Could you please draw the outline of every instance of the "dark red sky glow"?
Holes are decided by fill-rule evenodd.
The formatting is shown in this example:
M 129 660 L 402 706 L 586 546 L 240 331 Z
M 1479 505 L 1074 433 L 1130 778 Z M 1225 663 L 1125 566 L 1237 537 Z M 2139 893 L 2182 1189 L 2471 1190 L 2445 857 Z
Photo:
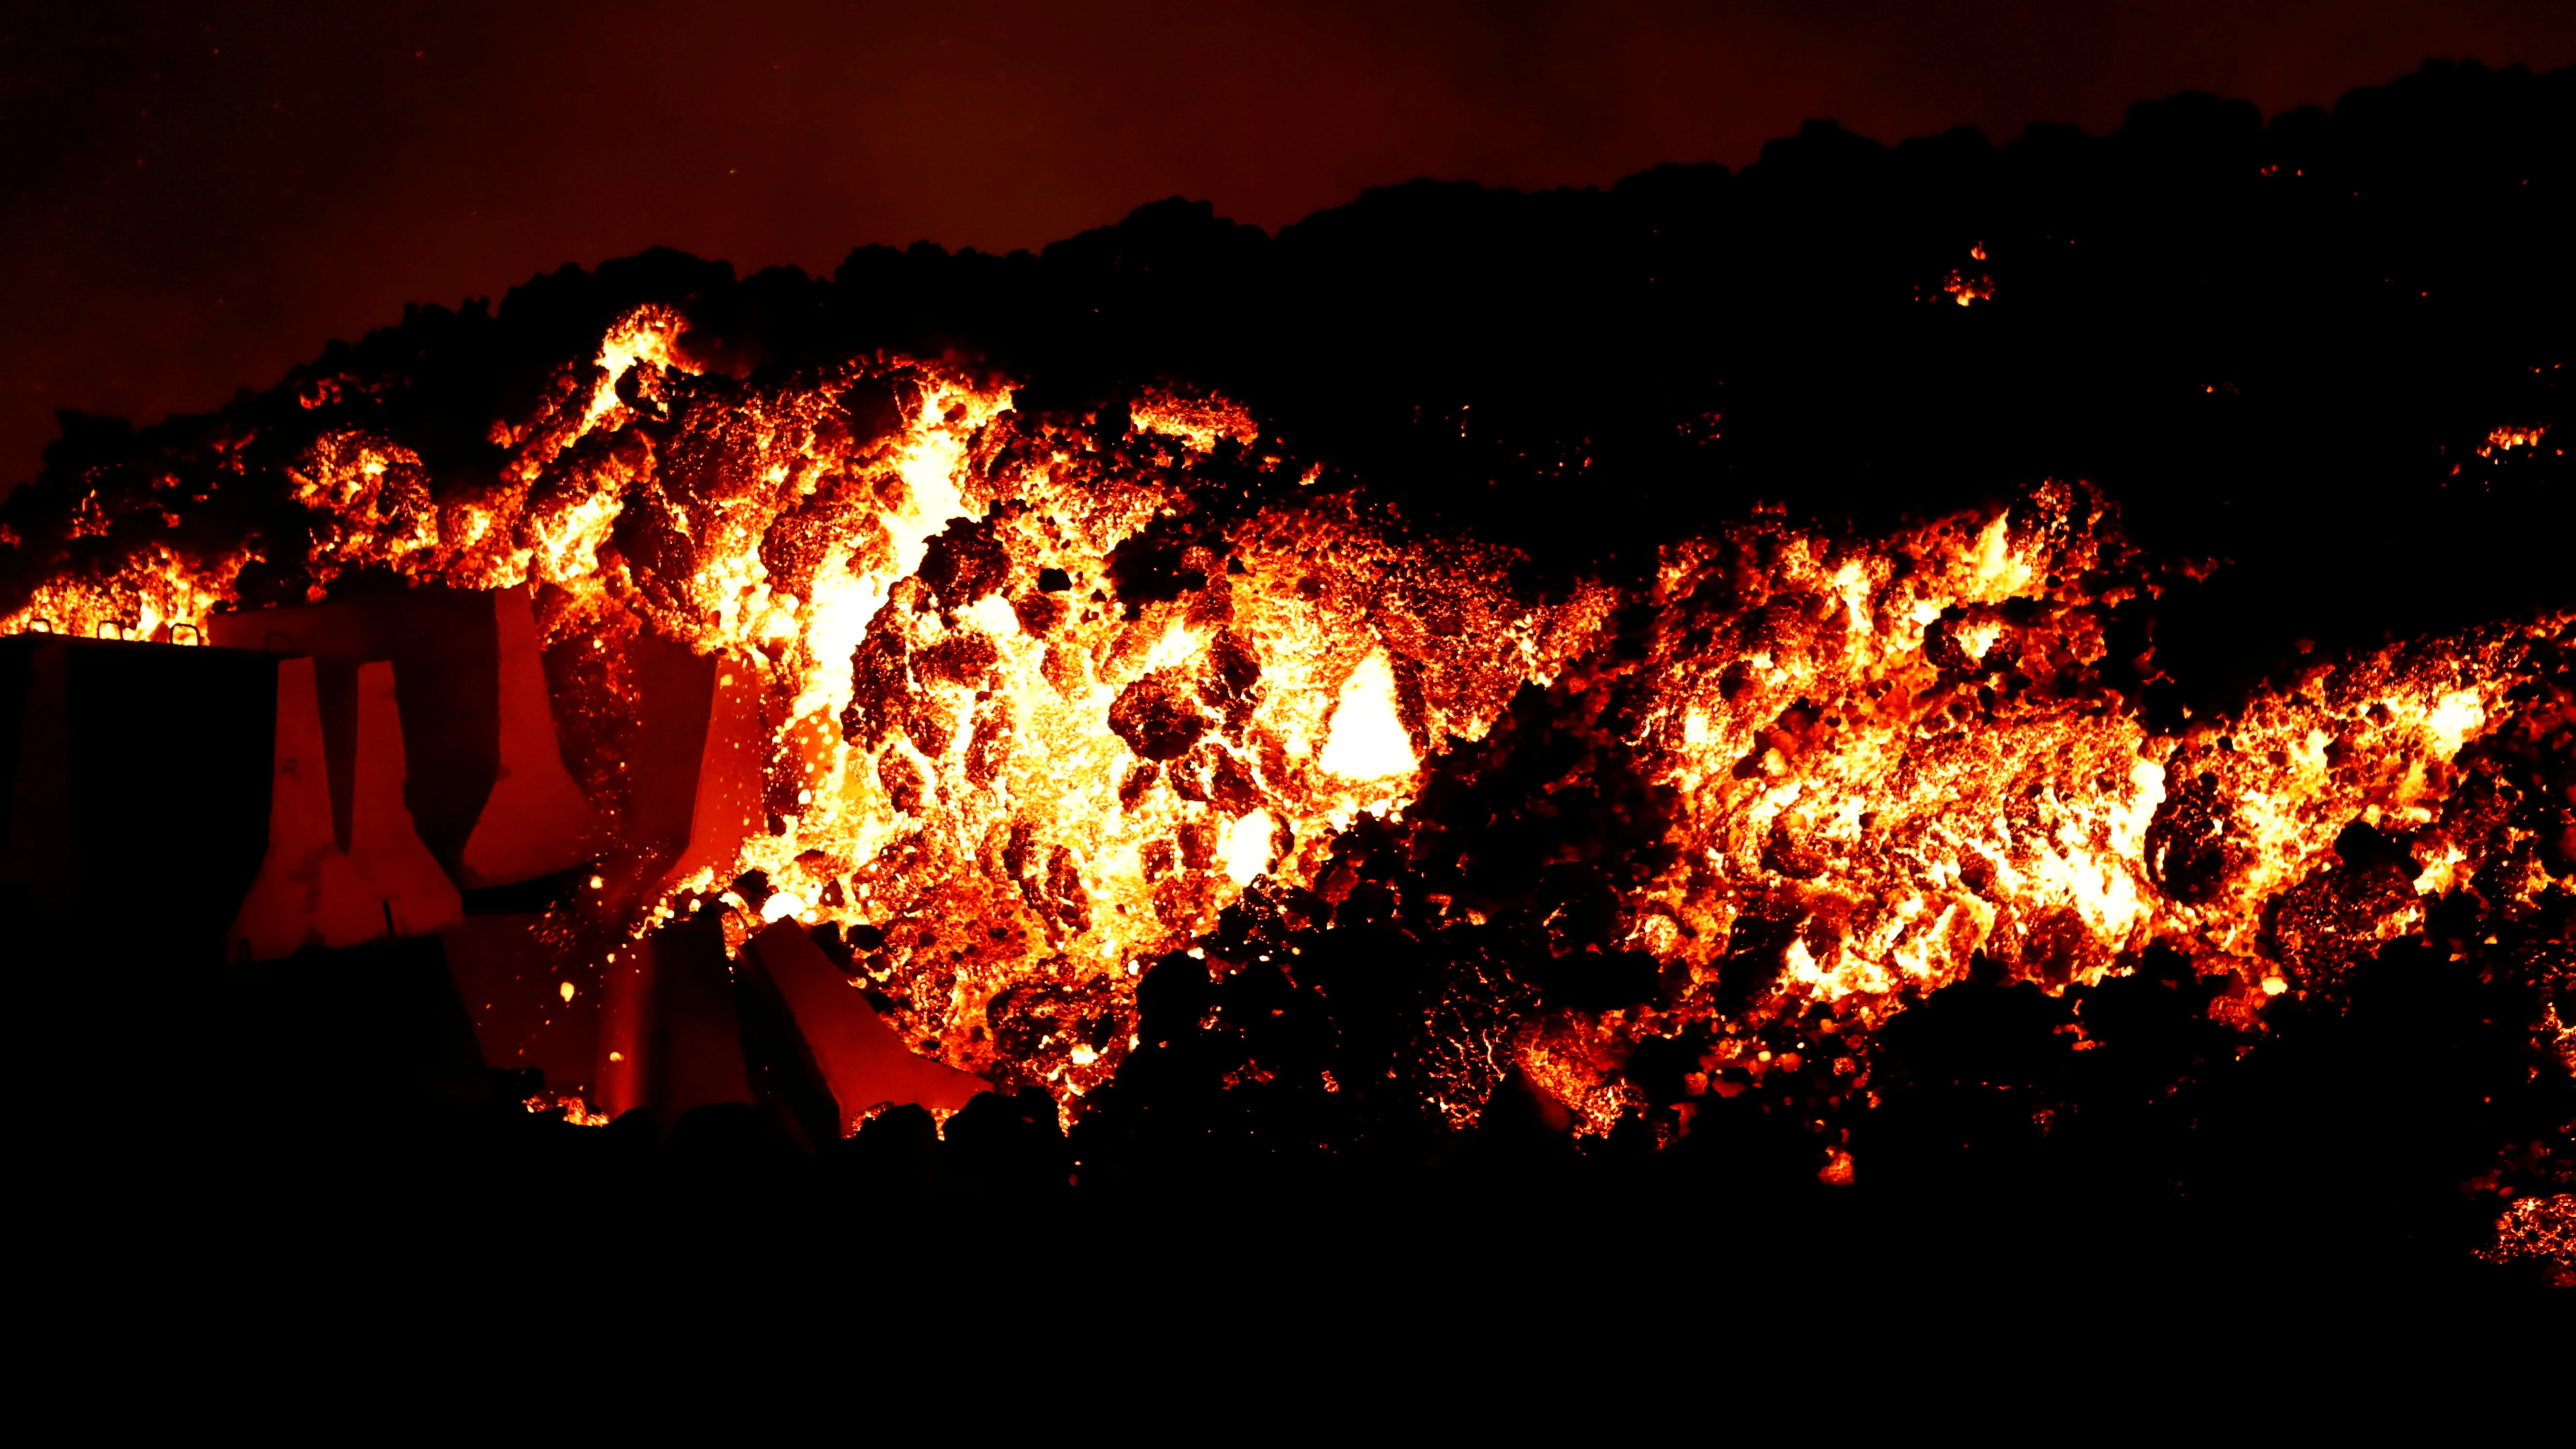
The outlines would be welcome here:
M 2002 141 L 2035 119 L 2109 129 L 2131 101 L 2196 88 L 2250 98 L 2270 113 L 2398 77 L 2429 55 L 2544 68 L 2576 62 L 2576 11 L 2561 0 L 2104 0 L 2104 4 L 1551 2 L 1175 3 L 924 5 L 443 0 L 350 5 L 15 5 L 0 31 L 0 486 L 32 476 L 58 406 L 136 417 L 208 408 L 418 301 L 497 295 L 537 270 L 668 244 L 752 268 L 786 262 L 827 273 L 855 243 L 1034 248 L 1177 192 L 1270 229 L 1371 187 L 1429 174 L 1525 188 L 1603 183 L 1662 160 L 1751 162 L 1762 143 L 1820 115 L 1886 141 L 1971 123 Z

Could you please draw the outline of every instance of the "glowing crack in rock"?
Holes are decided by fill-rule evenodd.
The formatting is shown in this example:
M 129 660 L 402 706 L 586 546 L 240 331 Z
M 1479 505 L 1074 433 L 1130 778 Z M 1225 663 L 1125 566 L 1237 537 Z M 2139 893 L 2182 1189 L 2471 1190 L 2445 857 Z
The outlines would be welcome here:
M 1345 683 L 1331 718 L 1329 737 L 1317 763 L 1328 772 L 1352 780 L 1374 780 L 1412 774 L 1420 765 L 1398 712 L 1394 676 L 1384 651 L 1367 654 Z

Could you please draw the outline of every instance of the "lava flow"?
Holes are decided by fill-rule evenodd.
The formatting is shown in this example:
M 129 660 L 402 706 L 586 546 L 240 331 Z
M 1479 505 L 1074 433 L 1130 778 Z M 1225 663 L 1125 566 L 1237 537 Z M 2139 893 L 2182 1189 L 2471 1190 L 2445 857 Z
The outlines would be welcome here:
M 1345 492 L 1310 492 L 1237 406 L 1161 393 L 1136 400 L 1132 433 L 1109 439 L 1015 413 L 1002 386 L 941 365 L 864 361 L 802 386 L 756 389 L 701 371 L 678 350 L 679 313 L 647 307 L 618 322 L 590 359 L 561 366 L 530 416 L 493 424 L 510 457 L 489 486 L 439 497 L 417 456 L 393 440 L 340 430 L 318 437 L 288 475 L 315 524 L 300 567 L 311 603 L 369 568 L 462 590 L 533 587 L 567 749 L 606 824 L 585 927 L 558 926 L 562 949 L 597 948 L 721 902 L 731 950 L 765 920 L 867 927 L 854 975 L 908 1038 L 994 1080 L 1040 1080 L 1070 1100 L 1110 1077 L 1123 1053 L 1137 963 L 1184 947 L 1255 879 L 1309 882 L 1355 814 L 1400 809 L 1440 739 L 1477 736 L 1523 683 L 1550 679 L 1599 629 L 1606 589 L 1535 607 L 1505 588 L 1508 555 L 1467 542 L 1404 544 Z M 647 635 L 721 660 L 700 802 L 681 860 L 623 835 L 626 748 L 644 710 L 630 654 Z M 190 561 L 153 546 L 106 574 L 48 581 L 3 627 L 191 641 L 264 540 Z M 1048 1019 L 1034 1033 L 1014 1018 L 1021 997 Z
M 1596 1133 L 1655 1105 L 1616 1069 L 1642 1042 L 1715 1020 L 1719 1029 L 1698 1064 L 1700 1091 L 1731 1069 L 1762 1075 L 1762 1022 L 1824 1020 L 1854 1043 L 1889 1014 L 1984 965 L 2058 993 L 2124 971 L 2159 946 L 2229 984 L 2217 1014 L 2250 1023 L 2266 996 L 2332 987 L 2352 961 L 2423 924 L 2423 904 L 2500 865 L 2505 910 L 2528 911 L 2551 883 L 2527 829 L 2512 829 L 2470 747 L 2499 729 L 2550 739 L 2560 726 L 2571 619 L 2563 615 L 2311 665 L 2289 689 L 2257 696 L 2239 713 L 2160 732 L 2147 724 L 2112 655 L 2120 604 L 2160 588 L 2159 572 L 2120 541 L 2109 506 L 2088 488 L 2052 482 L 1995 515 L 1950 518 L 1887 540 L 1845 540 L 1769 518 L 1673 551 L 1619 643 L 1574 661 L 1555 687 L 1554 709 L 1595 746 L 1542 792 L 1617 803 L 1617 823 L 1595 825 L 1621 888 L 1591 911 L 1565 898 L 1540 925 L 1548 954 L 1635 959 L 1627 1009 L 1526 1020 L 1441 1094 L 1458 1121 L 1474 1116 L 1499 1074 L 1516 1067 Z M 1469 860 L 1442 907 L 1492 917 Z
M 1620 785 L 1641 812 L 1602 840 L 1631 852 L 1616 893 L 1539 924 L 1545 956 L 1638 959 L 1664 988 L 1607 1011 L 1533 1016 L 1469 1052 L 1429 1095 L 1462 1125 L 1514 1067 L 1597 1132 L 1647 1106 L 1617 1071 L 1637 1041 L 1713 1015 L 1751 1021 L 1817 1000 L 1862 1028 L 1987 959 L 2052 989 L 2096 981 L 2161 943 L 2235 979 L 2246 1019 L 2259 995 L 2327 983 L 2359 953 L 2420 923 L 2421 905 L 2511 848 L 2489 810 L 2453 807 L 2465 749 L 2514 716 L 2513 693 L 2550 670 L 2567 641 L 2564 616 L 2330 662 L 2237 715 L 2159 734 L 2105 674 L 2118 605 L 2160 586 L 2091 489 L 2050 483 L 2001 512 L 1944 519 L 1888 539 L 1839 538 L 1771 517 L 1670 549 L 1650 587 L 1631 598 L 1597 584 L 1543 603 L 1514 594 L 1506 551 L 1413 534 L 1264 445 L 1256 420 L 1222 398 L 1145 394 L 1119 426 L 1022 415 L 1001 382 L 949 365 L 871 358 L 793 385 L 749 386 L 690 359 L 678 311 L 642 307 L 553 375 L 532 412 L 492 424 L 508 462 L 481 487 L 442 487 L 408 448 L 358 429 L 323 433 L 288 474 L 314 524 L 300 570 L 311 603 L 366 569 L 460 589 L 534 588 L 556 715 L 604 827 L 581 924 L 552 923 L 555 948 L 605 951 L 712 906 L 734 953 L 767 921 L 828 927 L 852 981 L 910 1042 L 994 1083 L 1041 1083 L 1069 1106 L 1114 1076 L 1133 1039 L 1135 981 L 1151 961 L 1190 948 L 1249 887 L 1315 888 L 1356 817 L 1400 817 L 1443 749 L 1482 738 L 1519 690 L 1547 687 L 1607 738 L 1599 755 L 1519 808 Z M 114 569 L 48 580 L 6 626 L 188 640 L 273 540 L 201 558 L 151 544 Z M 681 856 L 620 834 L 634 784 L 622 761 L 645 712 L 634 659 L 655 638 L 720 661 L 698 802 Z M 1483 916 L 1472 872 L 1439 909 Z M 1702 1066 L 1719 1073 L 1742 1053 L 1732 1024 Z M 81 514 L 75 535 L 125 523 Z
M 72 941 L 147 896 L 177 922 L 134 952 L 244 989 L 255 1017 L 327 973 L 433 995 L 470 1017 L 412 1075 L 668 1137 L 712 1107 L 809 1153 L 967 1120 L 1025 1186 L 1202 1171 L 1485 1170 L 1492 1162 L 1693 1161 L 1853 1197 L 2070 1175 L 2138 1201 L 2360 1201 L 2514 1260 L 2564 1257 L 2575 1064 L 2568 927 L 2576 918 L 2576 620 L 2538 520 L 2564 510 L 2559 337 L 2453 280 L 2385 288 L 2418 212 L 2315 177 L 2385 174 L 2369 110 L 2242 135 L 2201 97 L 2100 143 L 2099 186 L 2060 192 L 2059 138 L 1879 155 L 1816 127 L 1742 177 L 1669 173 L 1572 200 L 1411 188 L 1273 241 L 1173 202 L 1038 257 L 860 251 L 830 283 L 659 254 L 539 280 L 502 308 L 426 309 L 219 413 L 138 432 L 83 419 L 0 517 L 0 636 L 0 676 L 19 750 L 0 884 Z M 1529 258 L 1480 231 L 1592 239 L 1548 306 L 1492 313 Z M 2413 376 L 2422 415 L 2378 442 L 2364 382 L 2484 347 L 2477 377 Z M 2275 242 L 2197 262 L 2183 204 L 2237 208 Z M 1880 242 L 1861 221 L 1982 176 L 1986 199 Z M 2120 382 L 2070 385 L 2055 352 L 2107 316 Z M 1450 293 L 1385 261 L 1425 236 L 1481 261 Z M 2519 160 L 2478 182 L 2522 238 L 2544 209 Z M 205 863 L 141 889 L 136 839 L 185 839 Z M 184 762 L 148 731 L 177 697 L 203 707 Z M 2229 310 L 2268 286 L 2306 308 L 2297 326 Z M 2394 459 L 2349 501 L 2312 480 Z M 2341 420 L 2324 461 L 2293 451 L 2314 419 Z M 1389 312 L 1375 353 L 1341 334 Z

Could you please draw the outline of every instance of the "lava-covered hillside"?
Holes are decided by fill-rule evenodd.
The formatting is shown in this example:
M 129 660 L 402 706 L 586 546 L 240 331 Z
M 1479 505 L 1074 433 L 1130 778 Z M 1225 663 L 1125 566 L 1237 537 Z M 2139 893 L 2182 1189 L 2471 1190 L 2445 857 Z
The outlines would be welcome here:
M 664 940 L 725 964 L 751 1099 L 672 1138 L 792 1155 L 840 1192 L 1272 1180 L 1662 1181 L 1763 1197 L 2110 1203 L 2119 1222 L 2178 1213 L 2219 1242 L 2241 1221 L 2324 1213 L 2318 1239 L 2565 1272 L 2576 773 L 2563 403 L 2576 304 L 2563 262 L 2576 76 L 2432 64 L 2402 82 L 2275 118 L 2203 95 L 2142 104 L 2108 137 L 2040 126 L 2002 146 L 1967 131 L 1886 148 L 1819 121 L 1742 171 L 1666 166 L 1597 190 L 1531 194 L 1416 181 L 1265 236 L 1177 198 L 1032 255 L 861 248 L 828 280 L 659 252 L 537 278 L 494 305 L 427 306 L 214 413 L 145 427 L 68 414 L 42 474 L 0 504 L 0 615 L 11 631 L 193 643 L 257 611 L 524 590 L 566 768 L 599 823 L 586 869 L 480 912 L 528 910 L 573 1002 L 618 1001 Z M 234 1000 L 206 961 L 125 959 L 107 921 L 26 906 L 30 933 L 253 1023 L 271 1061 L 329 1027 L 281 976 Z M 858 1099 L 795 997 L 809 964 L 917 1056 L 988 1090 L 957 1109 Z M 744 742 L 714 834 L 715 749 L 676 816 L 651 791 L 657 722 L 678 697 Z M 639 1041 L 602 1026 L 590 1102 L 622 1106 Z M 413 798 L 428 853 L 472 889 L 521 884 L 475 868 Z M 138 865 L 119 902 L 149 915 L 152 871 Z M 291 1079 L 249 1071 L 251 1100 L 284 1101 Z

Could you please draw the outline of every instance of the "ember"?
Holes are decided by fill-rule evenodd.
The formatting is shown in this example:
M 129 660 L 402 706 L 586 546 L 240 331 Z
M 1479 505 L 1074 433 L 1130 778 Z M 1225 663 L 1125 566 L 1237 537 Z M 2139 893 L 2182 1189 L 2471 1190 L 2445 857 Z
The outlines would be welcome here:
M 1408 187 L 1260 240 L 1176 202 L 1030 258 L 861 251 L 831 283 L 654 255 L 536 281 L 493 309 L 424 309 L 223 412 L 137 433 L 75 417 L 42 478 L 9 498 L 0 573 L 15 776 L 6 877 L 58 945 L 141 928 L 171 982 L 271 1003 L 365 972 L 373 1004 L 333 1039 L 426 1020 L 402 1048 L 344 1048 L 354 1078 L 525 1112 L 549 1130 L 720 1137 L 1018 1191 L 1174 1173 L 1501 1171 L 1619 1161 L 1819 1192 L 1937 1201 L 1964 1175 L 2259 1210 L 2305 1191 L 2358 1194 L 2354 1232 L 2418 1233 L 2567 1278 L 2576 610 L 2562 556 L 2564 292 L 2522 244 L 2566 192 L 2566 76 L 2436 72 L 2269 126 L 2205 97 L 2142 108 L 2119 136 L 1882 149 L 1815 127 L 1740 177 L 1658 170 L 1603 194 L 1544 198 Z M 1441 239 L 1501 278 L 1549 227 L 1587 276 L 1401 298 L 1393 238 Z M 2423 263 L 2421 316 L 2353 281 L 2410 246 L 2409 197 L 2440 186 L 2483 206 L 2488 238 Z M 2510 116 L 2477 176 L 2425 175 L 2397 136 Z M 147 715 L 174 794 L 137 794 L 83 732 Z M 2360 1144 L 2317 1093 L 2401 1113 L 2408 1142 Z M 2191 257 L 2175 218 L 2223 213 L 2258 239 Z M 2297 289 L 2284 321 L 2235 314 L 2270 278 Z M 1860 236 L 1862 214 L 1909 197 L 1925 216 Z M 2211 340 L 2161 338 L 2166 305 L 2209 320 Z M 2322 281 L 2265 248 L 2334 250 Z M 108 810 L 143 838 L 91 847 Z M 1231 307 L 1272 319 L 1205 341 Z M 2365 304 L 2384 337 L 2338 331 Z

